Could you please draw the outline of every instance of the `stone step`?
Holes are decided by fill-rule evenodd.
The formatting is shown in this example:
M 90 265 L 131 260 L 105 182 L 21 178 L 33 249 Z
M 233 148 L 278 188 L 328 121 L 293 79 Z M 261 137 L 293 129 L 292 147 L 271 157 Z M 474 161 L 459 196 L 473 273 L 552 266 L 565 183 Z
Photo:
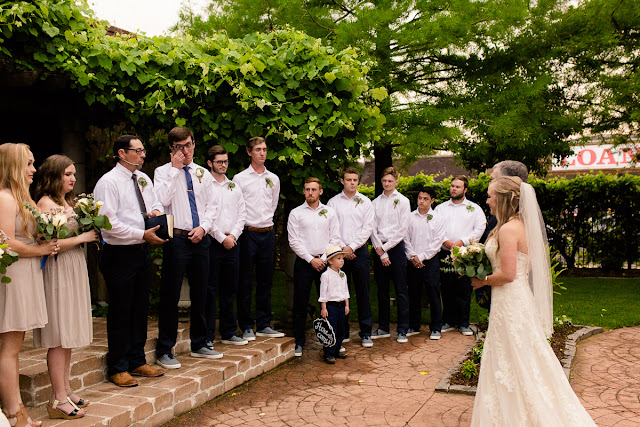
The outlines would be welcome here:
M 107 345 L 106 318 L 93 318 L 94 339 L 91 345 L 73 350 L 72 354 L 70 372 L 71 387 L 78 391 L 107 380 L 106 361 Z M 51 388 L 46 361 L 47 349 L 33 349 L 33 335 L 31 331 L 26 334 L 24 343 L 20 353 L 20 386 L 22 399 L 25 405 L 33 407 L 47 402 L 51 395 Z M 151 364 L 156 361 L 155 350 L 158 332 L 156 321 L 150 321 L 148 327 L 148 337 L 145 346 L 146 360 Z M 189 328 L 188 323 L 180 323 L 175 353 L 180 354 L 189 351 Z
M 46 404 L 28 410 L 32 418 L 44 421 L 47 427 L 59 425 L 64 422 L 64 426 L 109 426 L 114 427 L 134 425 L 139 426 L 159 426 L 184 413 L 293 358 L 294 346 L 294 338 L 260 338 L 244 346 L 237 346 L 214 343 L 216 350 L 224 354 L 224 358 L 212 360 L 191 357 L 187 355 L 177 356 L 182 365 L 181 369 L 169 370 L 163 377 L 153 378 L 138 378 L 139 386 L 130 388 L 120 388 L 107 381 L 85 387 L 78 395 L 91 401 L 90 405 L 86 408 L 87 415 L 81 419 L 71 421 L 49 420 L 46 411 Z

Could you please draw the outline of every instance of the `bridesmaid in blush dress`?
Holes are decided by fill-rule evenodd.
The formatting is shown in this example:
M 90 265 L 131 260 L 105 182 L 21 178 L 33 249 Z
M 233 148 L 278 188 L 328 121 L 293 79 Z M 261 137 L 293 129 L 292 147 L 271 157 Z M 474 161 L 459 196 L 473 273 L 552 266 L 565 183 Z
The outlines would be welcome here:
M 34 330 L 34 346 L 48 348 L 47 361 L 54 397 L 47 407 L 50 419 L 74 419 L 83 417 L 86 413 L 83 409 L 90 402 L 77 396 L 71 388 L 69 380 L 71 353 L 71 349 L 89 345 L 92 340 L 92 324 L 90 291 L 85 256 L 80 244 L 98 241 L 98 233 L 94 230 L 78 234 L 79 225 L 75 218 L 73 209 L 75 177 L 76 169 L 71 159 L 62 155 L 52 155 L 44 161 L 37 175 L 37 183 L 35 193 L 39 209 L 43 212 L 62 210 L 67 217 L 66 227 L 71 231 L 68 238 L 58 240 L 60 251 L 59 256 L 48 258 L 44 270 L 44 285 L 49 322 L 42 328 Z
M 29 194 L 29 187 L 32 182 L 35 171 L 33 155 L 26 144 L 5 143 L 0 146 L 0 227 L 10 239 L 8 243 L 11 249 L 19 255 L 19 260 L 7 268 L 6 275 L 12 279 L 8 284 L 0 284 L 0 396 L 3 411 L 12 427 L 35 426 L 43 424 L 30 419 L 20 397 L 19 380 L 19 352 L 23 342 L 25 331 L 42 327 L 47 323 L 47 315 L 40 262 L 41 256 L 57 254 L 59 249 L 57 241 L 43 242 L 39 246 L 36 237 L 36 224 L 34 218 L 22 204 L 36 205 Z

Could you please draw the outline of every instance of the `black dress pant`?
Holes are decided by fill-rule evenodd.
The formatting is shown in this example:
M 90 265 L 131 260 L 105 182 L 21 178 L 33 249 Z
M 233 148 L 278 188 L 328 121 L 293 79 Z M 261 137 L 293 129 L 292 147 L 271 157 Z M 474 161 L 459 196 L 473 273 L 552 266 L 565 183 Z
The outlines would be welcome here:
M 302 259 L 297 257 L 294 264 L 294 275 L 293 318 L 293 323 L 295 344 L 302 346 L 306 343 L 305 328 L 312 282 L 315 282 L 318 295 L 320 294 L 320 277 L 322 273 L 313 268 L 311 264 Z
M 211 239 L 207 234 L 199 243 L 194 244 L 185 236 L 177 235 L 164 244 L 160 297 L 159 330 L 156 351 L 158 357 L 170 353 L 177 341 L 178 313 L 178 305 L 183 279 L 186 273 L 189 285 L 191 306 L 190 311 L 190 328 L 191 350 L 197 351 L 206 345 L 206 332 L 207 326 L 205 314 L 205 310 L 209 273 L 209 251 Z
M 440 281 L 441 283 L 441 288 L 443 308 L 443 322 L 457 328 L 469 326 L 470 309 L 471 297 L 473 289 L 471 283 L 471 279 L 467 276 L 462 276 L 455 272 L 442 272 Z M 444 263 L 441 261 L 449 255 L 448 251 L 440 251 L 441 266 L 451 269 L 451 264 Z
M 238 316 L 238 323 L 241 330 L 254 329 L 254 319 L 251 314 L 253 279 L 253 272 L 255 267 L 256 279 L 256 285 L 255 298 L 256 302 L 255 325 L 258 331 L 270 326 L 272 318 L 271 303 L 275 250 L 275 234 L 273 230 L 265 232 L 252 231 L 245 229 L 239 239 L 240 261 L 240 271 L 237 300 Z
M 410 261 L 407 264 L 407 274 L 409 301 L 409 308 L 410 314 L 409 327 L 416 331 L 420 331 L 421 321 L 422 301 L 423 289 L 425 289 L 429 300 L 431 317 L 430 330 L 440 332 L 442 325 L 442 308 L 440 284 L 440 263 L 437 255 L 432 258 L 423 262 L 423 267 L 416 269 Z
M 372 314 L 370 298 L 370 258 L 368 249 L 365 245 L 353 252 L 357 256 L 352 260 L 346 260 L 342 270 L 346 274 L 351 290 L 354 290 L 358 308 L 358 316 L 360 332 L 359 333 L 360 337 L 370 336 L 372 331 Z M 348 338 L 350 333 L 349 318 L 350 314 L 345 317 L 345 325 L 344 338 Z M 352 297 L 354 293 L 349 293 Z
M 398 333 L 406 333 L 408 328 L 409 316 L 408 296 L 406 275 L 407 261 L 405 254 L 405 250 L 404 241 L 387 251 L 391 264 L 390 266 L 383 266 L 379 256 L 374 253 L 374 275 L 378 288 L 379 324 L 379 328 L 385 331 L 389 332 L 390 314 L 390 281 L 393 280 L 396 292 L 397 314 L 398 319 L 397 330 Z
M 210 251 L 210 271 L 207 292 L 206 312 L 207 322 L 207 341 L 214 341 L 216 322 L 216 293 L 219 293 L 220 305 L 220 334 L 222 339 L 227 339 L 236 333 L 237 326 L 234 305 L 237 293 L 239 276 L 239 246 L 237 245 L 227 251 L 221 243 L 213 239 L 212 240 Z
M 109 376 L 122 372 L 131 371 L 146 363 L 144 348 L 147 337 L 147 323 L 149 300 L 150 269 L 151 265 L 149 247 L 146 243 L 135 245 L 104 245 L 100 261 L 100 269 L 105 279 L 109 295 L 109 301 L 107 323 L 108 347 L 107 363 Z

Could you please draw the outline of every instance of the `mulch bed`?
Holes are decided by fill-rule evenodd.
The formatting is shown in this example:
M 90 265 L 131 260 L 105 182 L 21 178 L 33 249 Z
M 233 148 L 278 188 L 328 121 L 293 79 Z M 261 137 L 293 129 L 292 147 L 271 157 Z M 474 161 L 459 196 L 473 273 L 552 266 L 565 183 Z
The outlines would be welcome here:
M 564 358 L 564 353 L 568 336 L 582 328 L 579 326 L 568 325 L 566 324 L 554 327 L 554 332 L 551 338 L 551 345 L 554 352 L 560 361 Z M 465 378 L 460 371 L 450 376 L 450 384 L 470 386 L 476 387 L 478 382 L 478 376 L 475 376 L 470 379 Z M 478 325 L 481 331 L 486 330 L 486 324 L 484 325 Z M 472 357 L 467 357 L 463 362 L 471 358 Z M 478 372 L 480 369 L 480 364 L 478 364 Z

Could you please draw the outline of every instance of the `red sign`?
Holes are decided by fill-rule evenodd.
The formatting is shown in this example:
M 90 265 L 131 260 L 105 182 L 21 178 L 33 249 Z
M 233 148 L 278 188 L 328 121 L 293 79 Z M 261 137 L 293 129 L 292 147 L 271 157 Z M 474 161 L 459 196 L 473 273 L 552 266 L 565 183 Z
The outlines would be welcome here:
M 640 147 L 635 147 L 626 149 L 623 147 L 615 147 L 610 144 L 605 144 L 601 145 L 573 146 L 574 154 L 565 159 L 558 165 L 552 166 L 552 171 L 590 170 L 601 169 L 614 169 L 627 168 L 631 166 L 631 150 L 638 152 Z

